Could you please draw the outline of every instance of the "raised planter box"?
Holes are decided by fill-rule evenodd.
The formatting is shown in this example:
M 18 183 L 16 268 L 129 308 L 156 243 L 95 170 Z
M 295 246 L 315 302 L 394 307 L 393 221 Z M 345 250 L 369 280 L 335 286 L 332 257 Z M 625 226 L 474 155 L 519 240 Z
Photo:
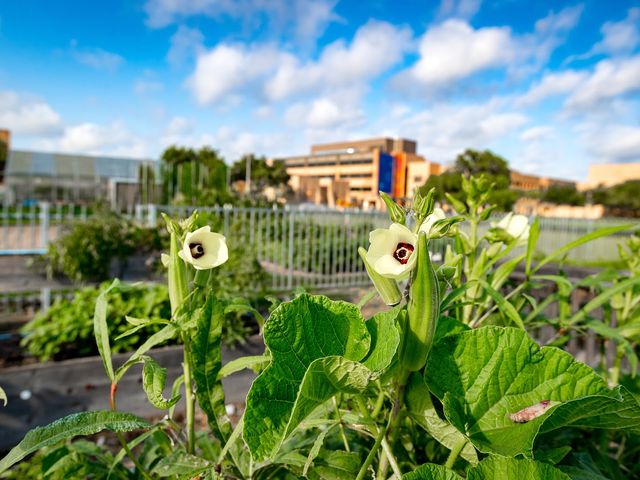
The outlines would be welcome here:
M 110 384 L 99 356 L 9 368 L 0 371 L 0 384 L 8 396 L 7 407 L 0 406 L 0 451 L 8 450 L 17 444 L 31 428 L 48 424 L 57 419 L 75 412 L 109 409 L 109 394 Z M 142 364 L 132 366 L 118 386 L 117 405 L 119 411 L 126 411 L 145 417 L 162 416 L 164 412 L 153 407 L 147 400 L 141 384 Z M 171 384 L 182 372 L 182 349 L 178 345 L 153 350 L 148 353 L 167 370 L 167 386 L 165 393 L 168 397 Z M 243 370 L 223 380 L 227 403 L 243 403 L 249 388 L 255 376 L 251 370 Z M 250 355 L 260 355 L 264 350 L 263 340 L 256 336 L 250 338 L 246 344 L 233 350 L 223 349 L 223 364 L 240 357 Z M 113 356 L 114 366 L 119 366 L 129 358 L 130 352 Z M 184 411 L 184 401 L 177 405 L 177 411 Z

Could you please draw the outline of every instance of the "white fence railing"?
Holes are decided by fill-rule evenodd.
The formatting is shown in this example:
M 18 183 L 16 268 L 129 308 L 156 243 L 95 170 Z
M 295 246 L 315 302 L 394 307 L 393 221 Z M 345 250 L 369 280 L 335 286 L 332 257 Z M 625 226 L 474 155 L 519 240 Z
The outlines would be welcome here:
M 385 212 L 316 210 L 306 211 L 290 209 L 225 207 L 198 207 L 200 211 L 208 216 L 207 222 L 226 235 L 232 248 L 256 258 L 270 275 L 273 290 L 291 289 L 298 286 L 324 288 L 339 288 L 349 286 L 367 285 L 369 281 L 357 253 L 358 246 L 368 246 L 368 234 L 372 229 L 388 225 L 389 221 Z M 43 203 L 27 207 L 0 207 L 0 255 L 33 254 L 44 253 L 49 243 L 60 237 L 67 225 L 90 218 L 94 213 L 83 206 L 66 205 L 61 207 Z M 538 244 L 539 253 L 547 253 L 583 235 L 602 227 L 635 222 L 621 219 L 579 220 L 571 219 L 540 218 L 541 232 Z M 571 252 L 570 259 L 583 264 L 611 261 L 617 258 L 617 245 L 628 233 L 598 239 Z M 161 211 L 177 217 L 187 217 L 197 207 L 151 205 L 134 205 L 124 215 L 143 226 L 154 227 L 159 225 Z M 446 242 L 439 242 L 432 245 L 436 253 L 441 253 Z

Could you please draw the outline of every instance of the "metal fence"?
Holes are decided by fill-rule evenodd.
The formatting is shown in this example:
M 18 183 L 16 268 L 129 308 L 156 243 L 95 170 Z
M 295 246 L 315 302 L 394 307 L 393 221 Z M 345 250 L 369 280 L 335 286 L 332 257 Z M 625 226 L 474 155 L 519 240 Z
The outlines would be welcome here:
M 230 245 L 238 252 L 255 257 L 270 275 L 273 290 L 291 289 L 300 286 L 314 288 L 339 288 L 350 286 L 368 285 L 369 281 L 357 253 L 358 246 L 367 246 L 369 233 L 372 229 L 387 226 L 389 221 L 385 212 L 342 211 L 322 210 L 306 211 L 290 209 L 250 208 L 226 207 L 198 207 L 214 230 L 222 232 L 227 236 Z M 58 206 L 42 203 L 28 208 L 18 207 L 0 207 L 0 255 L 33 254 L 44 253 L 49 243 L 59 237 L 67 225 L 90 218 L 95 213 L 89 209 L 72 205 Z M 579 220 L 569 219 L 540 218 L 541 232 L 538 245 L 538 254 L 547 253 L 583 235 L 602 227 L 630 223 L 624 219 Z M 576 263 L 588 264 L 617 260 L 617 244 L 629 233 L 624 233 L 599 239 L 572 251 L 569 258 Z M 123 214 L 142 226 L 157 227 L 161 221 L 160 212 L 176 217 L 187 217 L 197 207 L 150 205 L 134 205 Z M 434 242 L 433 249 L 437 255 L 442 253 L 446 242 Z

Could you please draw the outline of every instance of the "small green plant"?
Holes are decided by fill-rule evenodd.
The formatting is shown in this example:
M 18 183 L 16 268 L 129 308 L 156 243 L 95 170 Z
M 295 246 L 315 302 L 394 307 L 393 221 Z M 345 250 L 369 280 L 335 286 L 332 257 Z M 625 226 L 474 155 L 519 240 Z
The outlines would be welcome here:
M 0 463 L 0 473 L 41 449 L 57 445 L 60 440 L 112 429 L 123 447 L 112 459 L 110 470 L 124 478 L 325 479 L 512 479 L 631 478 L 636 474 L 640 416 L 639 399 L 623 385 L 610 385 L 600 374 L 556 347 L 538 345 L 527 333 L 528 313 L 542 314 L 543 308 L 526 294 L 526 288 L 546 280 L 539 269 L 579 245 L 629 226 L 592 232 L 536 262 L 533 254 L 539 229 L 524 218 L 511 215 L 482 232 L 492 210 L 487 204 L 491 183 L 482 178 L 464 179 L 465 200 L 451 199 L 458 214 L 450 217 L 434 206 L 433 191 L 417 195 L 411 208 L 401 207 L 384 195 L 392 225 L 370 232 L 370 246 L 358 250 L 376 290 L 357 305 L 305 293 L 275 306 L 266 322 L 244 302 L 225 303 L 218 296 L 211 272 L 227 262 L 230 251 L 225 238 L 206 227 L 198 228 L 197 214 L 181 222 L 166 217 L 171 246 L 162 259 L 167 269 L 171 313 L 161 321 L 138 320 L 131 332 L 157 324 L 161 327 L 121 366 L 114 367 L 107 315 L 109 295 L 120 287 L 116 280 L 97 298 L 93 324 L 95 338 L 110 384 L 110 411 L 77 413 L 30 432 Z M 253 312 L 259 321 L 266 347 L 265 354 L 222 363 L 221 343 L 224 315 L 230 312 Z M 117 385 L 133 364 L 143 363 L 142 384 L 150 403 L 167 414 L 156 424 L 117 410 Z M 244 414 L 233 426 L 226 412 L 222 379 L 247 367 L 260 371 L 248 394 Z M 166 393 L 167 372 L 148 353 L 153 346 L 172 339 L 181 339 L 184 351 L 183 373 Z M 430 260 L 430 243 L 445 236 L 453 243 L 439 267 Z M 377 292 L 389 307 L 366 320 L 361 309 Z M 63 450 L 53 465 L 86 467 L 88 461 Z M 524 267 L 525 287 L 502 288 L 518 263 Z M 631 290 L 633 304 L 635 281 L 621 280 L 598 303 Z M 207 417 L 208 433 L 195 430 L 196 403 Z M 185 424 L 175 423 L 176 406 L 184 406 Z M 101 476 L 103 462 L 92 469 L 82 475 Z M 557 324 L 576 319 L 561 311 Z M 129 472 L 119 468 L 126 458 L 133 466 Z M 76 442 L 64 445 L 70 453 L 78 449 Z M 122 433 L 137 431 L 129 440 Z

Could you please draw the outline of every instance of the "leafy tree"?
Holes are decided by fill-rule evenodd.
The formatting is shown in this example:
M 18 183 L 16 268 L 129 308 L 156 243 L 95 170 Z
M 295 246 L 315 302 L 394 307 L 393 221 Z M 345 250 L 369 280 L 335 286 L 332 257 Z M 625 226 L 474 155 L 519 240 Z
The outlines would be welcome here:
M 585 197 L 583 193 L 578 192 L 575 185 L 552 185 L 541 195 L 541 201 L 557 204 L 580 206 L 585 204 Z
M 204 147 L 198 150 L 186 147 L 170 146 L 161 155 L 162 165 L 163 202 L 178 202 L 197 203 L 204 198 L 226 198 L 227 194 L 226 180 L 228 168 L 219 152 L 209 147 Z
M 444 194 L 448 193 L 461 200 L 465 197 L 462 187 L 462 177 L 485 175 L 494 185 L 488 201 L 497 205 L 497 209 L 506 211 L 510 210 L 518 197 L 517 193 L 509 189 L 510 183 L 510 172 L 507 161 L 501 157 L 488 150 L 482 151 L 467 149 L 457 157 L 453 167 L 440 175 L 431 175 L 421 189 L 423 195 L 434 186 L 436 190 L 436 199 L 446 201 Z
M 251 161 L 251 190 L 260 192 L 267 187 L 286 187 L 289 180 L 289 176 L 286 170 L 285 162 L 281 160 L 274 160 L 270 166 L 264 156 L 258 157 L 252 154 L 244 156 L 232 165 L 230 176 L 232 182 L 245 180 L 246 176 L 247 161 Z
M 640 210 L 640 197 L 637 192 L 640 192 L 640 180 L 631 180 L 620 184 L 609 187 L 603 187 L 592 190 L 587 193 L 593 203 L 605 205 L 609 210 L 611 214 L 623 216 L 631 216 L 638 217 Z

